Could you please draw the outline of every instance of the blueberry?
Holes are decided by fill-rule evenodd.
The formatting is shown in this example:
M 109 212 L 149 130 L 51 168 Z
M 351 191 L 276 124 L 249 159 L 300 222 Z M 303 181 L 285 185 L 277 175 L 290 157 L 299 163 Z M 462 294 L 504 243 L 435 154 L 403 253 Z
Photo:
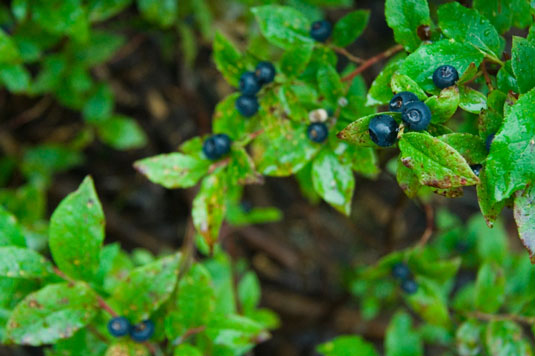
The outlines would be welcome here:
M 261 83 L 254 72 L 244 72 L 240 78 L 239 84 L 239 88 L 242 94 L 250 96 L 257 94 L 261 87 Z
M 254 96 L 250 96 L 242 95 L 236 101 L 235 105 L 237 110 L 242 116 L 247 117 L 251 117 L 255 115 L 258 111 L 259 107 L 258 99 Z
M 483 167 L 481 164 L 475 164 L 470 166 L 476 176 L 479 176 L 481 171 Z
M 404 292 L 411 295 L 417 292 L 418 288 L 419 287 L 417 282 L 410 278 L 401 281 L 401 287 Z
M 490 152 L 490 149 L 493 142 L 496 134 L 494 133 L 490 135 L 489 135 L 486 140 L 485 142 L 487 151 Z
M 428 127 L 431 120 L 432 115 L 430 110 L 428 106 L 422 102 L 419 101 L 406 104 L 403 110 L 402 115 L 402 119 L 410 130 L 416 131 L 420 131 L 424 130 Z
M 130 323 L 127 318 L 123 317 L 114 317 L 108 322 L 107 327 L 110 334 L 115 337 L 121 337 L 127 335 L 130 331 L 131 326 Z
M 454 85 L 459 78 L 458 72 L 455 67 L 448 65 L 442 65 L 436 69 L 433 75 L 433 81 L 436 87 L 442 89 L 450 87 Z
M 130 331 L 130 336 L 134 341 L 139 342 L 144 342 L 150 339 L 151 337 L 154 333 L 155 328 L 154 323 L 150 320 L 145 320 L 140 323 L 132 327 Z
M 269 62 L 260 62 L 256 67 L 255 73 L 257 78 L 261 85 L 264 85 L 270 83 L 274 80 L 276 72 L 275 68 L 273 64 Z
M 329 22 L 325 20 L 321 20 L 313 23 L 310 30 L 310 36 L 315 40 L 319 42 L 324 42 L 330 37 L 332 30 L 332 24 Z
M 370 121 L 369 126 L 369 134 L 372 141 L 379 146 L 384 147 L 388 147 L 393 145 L 396 141 L 399 128 L 397 123 L 391 116 L 387 115 L 380 115 L 375 117 Z
M 392 276 L 397 279 L 402 280 L 410 279 L 411 273 L 408 267 L 405 263 L 401 262 L 395 264 L 392 268 Z
M 217 160 L 230 152 L 231 145 L 232 141 L 226 134 L 218 134 L 210 137 L 206 139 L 203 145 L 202 149 L 204 154 L 208 159 L 213 160 Z
M 418 97 L 413 93 L 411 92 L 401 92 L 397 94 L 391 99 L 391 100 L 389 104 L 390 111 L 397 112 L 402 112 L 405 105 L 411 102 L 419 101 Z
M 321 143 L 325 141 L 327 139 L 328 135 L 328 129 L 326 125 L 323 123 L 317 122 L 309 125 L 307 130 L 309 139 L 317 143 Z

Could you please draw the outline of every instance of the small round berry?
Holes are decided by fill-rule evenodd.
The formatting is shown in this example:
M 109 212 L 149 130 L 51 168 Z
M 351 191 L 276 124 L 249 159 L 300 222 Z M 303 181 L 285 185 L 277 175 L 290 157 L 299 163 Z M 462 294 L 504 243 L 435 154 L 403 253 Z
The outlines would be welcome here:
M 213 136 L 214 143 L 215 141 L 216 152 L 219 157 L 221 157 L 229 153 L 231 148 L 232 141 L 228 135 L 224 134 L 217 134 Z
M 401 287 L 404 292 L 410 295 L 416 293 L 419 287 L 417 282 L 410 278 L 401 281 Z
M 317 122 L 309 125 L 307 130 L 309 139 L 313 141 L 313 142 L 320 143 L 324 142 L 327 139 L 328 135 L 328 127 L 323 123 Z
M 419 101 L 418 97 L 413 93 L 411 92 L 401 92 L 395 95 L 394 95 L 389 104 L 390 111 L 395 112 L 402 112 L 405 105 L 411 102 Z
M 241 75 L 239 83 L 239 88 L 242 94 L 250 96 L 257 94 L 261 87 L 260 81 L 259 80 L 254 72 L 246 72 Z
M 490 152 L 491 146 L 494 140 L 496 134 L 494 132 L 493 134 L 489 135 L 486 140 L 485 142 L 487 151 Z
M 330 36 L 332 32 L 332 24 L 329 22 L 325 20 L 321 20 L 313 23 L 310 30 L 310 36 L 315 40 L 319 42 L 325 42 Z
M 412 102 L 405 105 L 402 114 L 402 119 L 410 130 L 417 131 L 421 131 L 425 130 L 429 126 L 431 119 L 432 115 L 430 110 L 428 106 L 422 102 L 418 101 L 416 102 Z
M 255 115 L 258 111 L 259 107 L 258 99 L 254 96 L 250 96 L 242 95 L 236 100 L 236 104 L 235 105 L 237 110 L 242 116 L 247 117 L 251 117 Z
M 130 323 L 127 318 L 123 317 L 114 317 L 108 322 L 107 327 L 110 334 L 115 337 L 121 337 L 127 335 L 129 332 L 131 327 Z
M 150 339 L 154 332 L 155 328 L 154 323 L 150 320 L 145 320 L 140 323 L 132 327 L 130 331 L 130 335 L 132 339 L 133 340 L 137 342 L 144 342 Z
M 391 146 L 396 142 L 397 136 L 399 129 L 399 125 L 391 116 L 387 115 L 380 115 L 375 117 L 370 120 L 369 127 L 369 134 L 372 141 L 379 146 L 383 147 L 387 147 Z
M 401 262 L 395 264 L 392 268 L 392 276 L 397 279 L 402 280 L 408 279 L 411 275 L 410 269 L 408 267 L 405 263 Z
M 264 85 L 273 82 L 274 79 L 276 74 L 276 70 L 273 64 L 269 62 L 260 62 L 256 67 L 255 73 L 257 78 L 261 85 Z
M 476 176 L 479 176 L 481 171 L 483 167 L 481 164 L 475 164 L 470 166 Z
M 455 67 L 448 65 L 442 65 L 436 69 L 433 75 L 433 81 L 436 87 L 442 89 L 450 87 L 454 85 L 459 78 L 458 72 Z

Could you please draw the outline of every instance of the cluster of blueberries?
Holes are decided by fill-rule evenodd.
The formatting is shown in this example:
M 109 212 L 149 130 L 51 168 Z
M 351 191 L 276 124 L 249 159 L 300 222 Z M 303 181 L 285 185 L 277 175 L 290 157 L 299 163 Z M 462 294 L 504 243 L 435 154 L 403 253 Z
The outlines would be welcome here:
M 421 131 L 426 130 L 430 123 L 432 114 L 429 108 L 424 102 L 420 101 L 416 95 L 410 92 L 400 92 L 393 97 L 389 104 L 389 111 L 402 113 L 402 120 L 408 129 L 414 131 Z M 380 115 L 373 118 L 369 124 L 369 132 L 371 140 L 379 146 L 384 147 L 392 146 L 396 141 L 399 130 L 399 126 L 392 116 L 388 115 Z M 433 82 L 437 88 L 442 89 L 452 86 L 459 79 L 459 75 L 456 69 L 449 65 L 443 65 L 436 69 L 433 75 Z
M 269 62 L 260 62 L 256 67 L 255 71 L 247 71 L 241 75 L 239 83 L 239 89 L 242 95 L 237 99 L 235 105 L 239 113 L 245 117 L 251 117 L 257 113 L 259 108 L 259 104 L 256 95 L 260 90 L 262 86 L 270 83 L 274 80 L 276 72 L 274 65 Z
M 107 326 L 108 330 L 112 336 L 117 337 L 122 337 L 130 334 L 131 339 L 137 342 L 144 342 L 150 339 L 154 332 L 155 328 L 154 323 L 150 320 L 145 320 L 140 323 L 136 325 L 131 325 L 128 319 L 122 316 L 118 316 L 113 318 L 108 322 Z
M 410 295 L 416 293 L 418 289 L 418 285 L 416 281 L 415 281 L 409 268 L 405 263 L 401 262 L 395 264 L 392 268 L 392 276 L 400 282 L 401 288 L 404 292 Z

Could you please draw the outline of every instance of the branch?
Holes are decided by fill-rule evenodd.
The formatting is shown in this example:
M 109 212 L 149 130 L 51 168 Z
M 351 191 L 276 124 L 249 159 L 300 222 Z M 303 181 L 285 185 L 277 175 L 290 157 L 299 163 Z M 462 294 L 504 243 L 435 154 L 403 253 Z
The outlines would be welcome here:
M 376 63 L 393 55 L 403 50 L 403 45 L 397 45 L 392 47 L 381 53 L 365 61 L 362 65 L 357 68 L 352 72 L 346 76 L 342 78 L 342 81 L 350 81 L 363 72 L 372 66 Z
M 431 205 L 429 204 L 424 204 L 423 206 L 426 217 L 426 228 L 420 240 L 417 245 L 417 247 L 421 248 L 425 246 L 429 240 L 433 233 L 434 229 L 434 211 Z
M 348 51 L 344 48 L 334 46 L 332 47 L 331 47 L 334 51 L 344 56 L 351 61 L 358 64 L 362 64 L 366 61 L 365 60 L 359 57 L 353 55 Z
M 492 82 L 486 67 L 486 63 L 487 62 L 483 61 L 481 66 L 482 72 L 484 76 L 486 84 L 489 89 L 490 92 L 491 90 L 492 92 L 493 88 Z

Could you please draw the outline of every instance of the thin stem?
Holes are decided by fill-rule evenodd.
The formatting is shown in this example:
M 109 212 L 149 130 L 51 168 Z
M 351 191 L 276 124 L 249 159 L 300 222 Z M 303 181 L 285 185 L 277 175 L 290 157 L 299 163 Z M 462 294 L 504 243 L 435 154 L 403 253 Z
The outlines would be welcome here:
M 477 311 L 476 312 L 472 312 L 465 314 L 470 317 L 486 321 L 512 321 L 520 323 L 526 324 L 531 327 L 535 322 L 535 317 L 529 317 L 511 314 L 489 314 Z
M 423 206 L 426 217 L 426 228 L 420 239 L 420 240 L 417 245 L 417 247 L 421 248 L 425 246 L 428 242 L 433 233 L 434 229 L 434 211 L 431 205 L 429 204 L 424 204 Z
M 392 47 L 381 53 L 365 61 L 362 65 L 357 68 L 352 72 L 346 76 L 341 79 L 344 81 L 350 81 L 363 72 L 372 66 L 376 63 L 384 59 L 388 58 L 404 49 L 402 45 L 397 45 Z
M 199 326 L 201 327 L 197 327 L 189 329 L 181 336 L 176 339 L 175 340 L 173 343 L 175 346 L 180 344 L 187 340 L 190 337 L 202 332 L 206 329 L 206 326 Z
M 482 72 L 484 76 L 486 84 L 490 91 L 494 90 L 493 89 L 493 87 L 492 82 L 486 67 L 486 63 L 487 62 L 483 61 L 481 66 Z
M 359 57 L 353 55 L 348 51 L 344 48 L 334 46 L 330 47 L 336 52 L 344 56 L 351 61 L 358 64 L 361 64 L 365 62 L 365 60 Z

